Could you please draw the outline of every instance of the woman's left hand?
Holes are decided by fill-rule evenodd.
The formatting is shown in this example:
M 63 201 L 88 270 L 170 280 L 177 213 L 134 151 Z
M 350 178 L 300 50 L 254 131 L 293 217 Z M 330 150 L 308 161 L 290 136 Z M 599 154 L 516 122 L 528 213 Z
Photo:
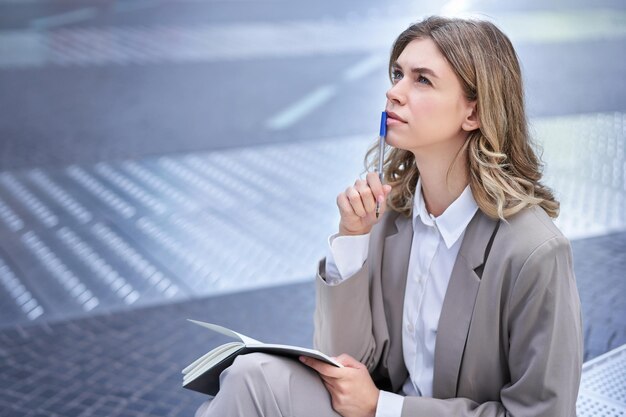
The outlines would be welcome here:
M 347 354 L 342 354 L 335 359 L 345 367 L 339 368 L 312 358 L 301 356 L 300 361 L 318 372 L 331 396 L 333 408 L 344 417 L 375 417 L 379 392 L 370 375 L 366 366 Z

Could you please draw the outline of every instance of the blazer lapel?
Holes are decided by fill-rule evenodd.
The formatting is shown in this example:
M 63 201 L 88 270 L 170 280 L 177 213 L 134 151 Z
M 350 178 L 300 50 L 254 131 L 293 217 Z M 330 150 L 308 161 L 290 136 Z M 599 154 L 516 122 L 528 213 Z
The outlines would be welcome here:
M 455 397 L 457 393 L 458 377 L 480 281 L 480 276 L 476 271 L 482 272 L 485 250 L 497 223 L 478 210 L 468 225 L 452 272 L 444 300 L 438 326 L 435 350 L 434 377 L 433 382 L 433 397 L 438 398 L 450 398 Z
M 394 221 L 395 231 L 392 227 L 385 239 L 382 260 L 381 281 L 385 312 L 390 341 L 390 349 L 387 366 L 394 391 L 398 390 L 406 378 L 407 372 L 404 364 L 402 346 L 402 326 L 403 308 L 408 268 L 413 232 L 412 219 L 398 213 Z

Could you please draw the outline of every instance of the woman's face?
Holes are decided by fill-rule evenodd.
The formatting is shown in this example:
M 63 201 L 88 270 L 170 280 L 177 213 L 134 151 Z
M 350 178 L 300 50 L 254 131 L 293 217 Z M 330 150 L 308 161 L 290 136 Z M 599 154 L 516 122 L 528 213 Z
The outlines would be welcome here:
M 387 130 L 387 143 L 391 146 L 413 152 L 416 156 L 435 148 L 454 148 L 454 153 L 465 139 L 468 131 L 477 128 L 466 118 L 471 115 L 474 104 L 467 101 L 463 95 L 460 82 L 449 64 L 430 38 L 412 40 L 401 53 L 392 69 L 392 85 L 386 95 L 388 100 L 386 107 L 387 112 L 393 112 L 404 121 L 391 120 L 392 115 L 388 115 Z

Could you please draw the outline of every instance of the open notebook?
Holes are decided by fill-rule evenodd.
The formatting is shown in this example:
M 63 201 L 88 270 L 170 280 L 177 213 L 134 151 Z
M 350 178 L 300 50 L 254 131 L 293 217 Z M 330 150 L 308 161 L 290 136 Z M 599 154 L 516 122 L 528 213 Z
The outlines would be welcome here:
M 215 396 L 219 390 L 219 377 L 222 371 L 232 364 L 238 355 L 256 352 L 260 352 L 289 357 L 296 359 L 300 356 L 308 356 L 342 368 L 342 365 L 320 351 L 301 347 L 276 344 L 266 344 L 218 325 L 195 320 L 187 319 L 191 322 L 219 333 L 238 340 L 223 344 L 205 354 L 183 369 L 183 387 L 192 390 Z

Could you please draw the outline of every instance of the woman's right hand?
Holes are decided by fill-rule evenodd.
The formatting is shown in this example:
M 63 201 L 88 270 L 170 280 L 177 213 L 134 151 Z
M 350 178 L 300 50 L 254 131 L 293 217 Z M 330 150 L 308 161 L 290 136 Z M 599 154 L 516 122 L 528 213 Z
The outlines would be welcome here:
M 337 196 L 337 203 L 340 213 L 339 235 L 360 235 L 369 233 L 373 226 L 381 219 L 386 207 L 386 200 L 392 188 L 389 184 L 382 185 L 377 172 L 371 172 L 366 175 L 366 180 L 357 179 L 354 185 L 349 187 Z M 377 198 L 380 204 L 379 217 L 376 219 L 376 202 Z

